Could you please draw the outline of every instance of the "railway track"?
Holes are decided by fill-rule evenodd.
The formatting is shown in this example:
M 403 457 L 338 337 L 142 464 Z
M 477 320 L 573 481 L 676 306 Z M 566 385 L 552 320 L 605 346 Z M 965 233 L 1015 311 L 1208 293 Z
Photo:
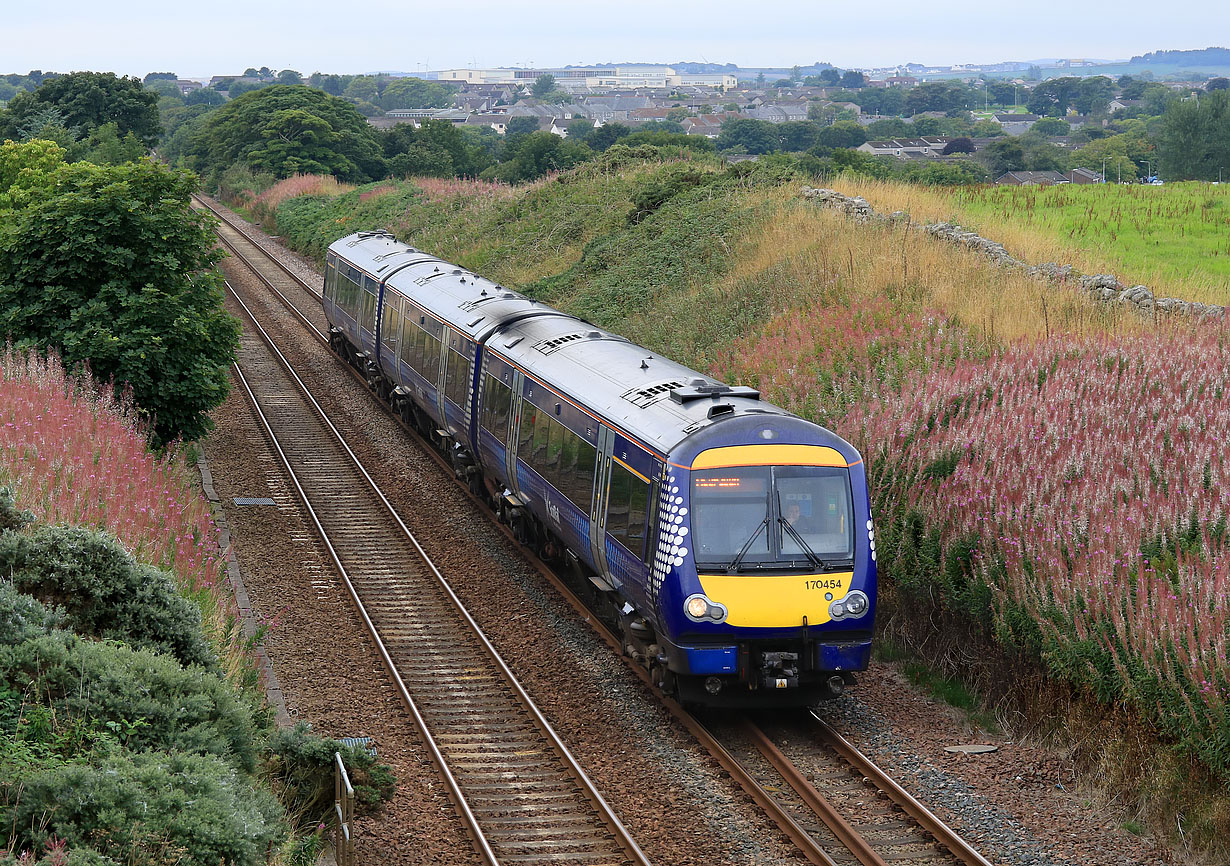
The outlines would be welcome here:
M 646 864 L 650 863 L 482 632 L 283 355 L 278 351 L 241 294 L 231 290 L 252 321 L 241 341 L 235 373 L 370 632 L 409 713 L 422 736 L 484 863 Z
M 824 722 L 818 712 L 761 726 L 749 716 L 736 719 L 703 719 L 692 714 L 664 695 L 662 701 L 718 762 L 787 835 L 809 861 L 827 866 L 906 864 L 990 866 L 989 862 Z M 327 345 L 322 313 L 318 309 L 300 310 L 291 296 L 320 298 L 319 292 L 300 280 L 269 252 L 235 228 L 215 211 L 224 224 L 219 238 Z M 616 653 L 624 652 L 617 634 L 603 627 L 572 588 L 528 551 L 526 555 L 584 618 L 599 625 L 597 631 Z M 641 666 L 630 663 L 629 668 L 657 691 Z M 451 467 L 432 450 L 439 465 L 451 475 Z M 811 772 L 802 771 L 797 763 L 807 763 Z

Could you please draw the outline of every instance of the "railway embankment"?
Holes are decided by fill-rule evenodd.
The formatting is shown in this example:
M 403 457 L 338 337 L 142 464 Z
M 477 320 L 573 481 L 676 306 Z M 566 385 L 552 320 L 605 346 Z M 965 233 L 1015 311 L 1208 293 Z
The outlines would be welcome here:
M 387 228 L 407 241 L 600 324 L 718 377 L 756 385 L 774 402 L 833 427 L 860 445 L 878 485 L 872 494 L 879 526 L 892 528 L 880 559 L 887 609 L 882 646 L 926 662 L 932 682 L 955 676 L 1017 736 L 1063 743 L 1075 770 L 1072 783 L 1092 796 L 1131 798 L 1131 822 L 1152 826 L 1194 850 L 1218 851 L 1226 835 L 1227 721 L 1225 496 L 1230 468 L 1218 446 L 1230 428 L 1222 316 L 1141 316 L 1135 302 L 1091 303 L 1109 284 L 1083 292 L 1023 267 L 1006 267 L 957 230 L 920 231 L 900 216 L 853 226 L 843 211 L 817 207 L 798 195 L 798 180 L 774 164 L 732 166 L 614 150 L 604 160 L 522 188 L 425 180 L 285 199 L 276 210 L 276 229 L 291 246 L 317 256 L 327 239 L 360 226 Z
M 275 729 L 248 641 L 238 631 L 235 605 L 210 517 L 181 453 L 147 451 L 147 433 L 129 404 L 86 380 L 68 375 L 56 360 L 9 351 L 0 360 L 0 560 L 5 578 L 0 587 L 0 862 L 81 863 L 266 863 L 271 854 L 288 859 L 314 856 L 324 842 L 316 826 L 331 807 L 333 750 L 343 749 L 365 785 L 372 780 L 373 759 L 297 728 Z

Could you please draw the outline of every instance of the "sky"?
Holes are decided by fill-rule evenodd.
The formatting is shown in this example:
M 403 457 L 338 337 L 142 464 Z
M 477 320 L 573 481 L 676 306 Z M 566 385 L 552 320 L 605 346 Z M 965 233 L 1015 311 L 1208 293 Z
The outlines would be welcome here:
M 1121 0 L 1113 6 L 1052 0 L 1020 4 L 964 0 L 930 3 L 770 0 L 766 3 L 623 0 L 599 4 L 575 0 L 435 0 L 428 2 L 393 0 L 369 4 L 298 0 L 292 3 L 215 0 L 191 4 L 146 0 L 58 0 L 53 5 L 0 0 L 6 8 L 0 22 L 0 72 L 91 70 L 141 76 L 156 70 L 191 77 L 240 73 L 248 67 L 348 73 L 518 66 L 545 67 L 599 63 L 707 61 L 748 67 L 806 65 L 822 60 L 844 68 L 885 66 L 915 62 L 938 65 L 1058 58 L 1124 59 L 1148 51 L 1230 45 L 1230 6 L 1222 0 L 1191 0 L 1172 6 L 1138 0 Z

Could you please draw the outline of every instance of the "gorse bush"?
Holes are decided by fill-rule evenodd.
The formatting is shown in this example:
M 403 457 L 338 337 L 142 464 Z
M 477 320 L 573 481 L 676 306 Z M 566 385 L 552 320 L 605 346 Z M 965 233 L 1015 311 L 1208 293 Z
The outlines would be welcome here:
M 7 532 L 0 534 L 0 573 L 12 580 L 16 588 L 64 610 L 72 627 L 82 633 L 170 653 L 185 664 L 215 666 L 216 658 L 203 635 L 200 609 L 180 594 L 170 574 L 136 561 L 112 536 L 93 530 L 59 526 L 40 526 L 25 533 Z
M 0 580 L 0 645 L 15 646 L 30 638 L 40 636 L 48 633 L 60 624 L 61 618 L 55 611 L 49 610 L 42 604 L 31 596 L 18 592 L 8 580 Z
M 35 633 L 18 644 L 0 647 L 0 684 L 21 695 L 25 704 L 47 707 L 59 720 L 82 719 L 95 731 L 112 731 L 125 747 L 137 750 L 156 749 L 213 755 L 246 772 L 254 771 L 265 718 L 218 676 L 198 668 L 184 668 L 168 655 L 83 639 L 69 632 L 56 630 L 42 635 Z
M 125 866 L 162 866 L 170 862 L 190 866 L 216 866 L 220 863 L 249 866 L 267 863 L 268 852 L 287 832 L 276 800 L 227 763 L 211 756 L 175 755 L 153 752 L 108 759 L 96 767 L 73 764 L 10 779 L 0 789 L 0 824 L 15 834 L 15 850 L 41 850 L 52 837 L 66 841 L 69 847 L 89 847 Z
M 281 798 L 291 813 L 305 816 L 310 825 L 333 807 L 335 754 L 340 752 L 361 810 L 369 811 L 392 796 L 395 784 L 389 768 L 365 750 L 311 734 L 309 727 L 302 722 L 289 729 L 279 729 L 269 738 L 266 770 L 275 781 Z

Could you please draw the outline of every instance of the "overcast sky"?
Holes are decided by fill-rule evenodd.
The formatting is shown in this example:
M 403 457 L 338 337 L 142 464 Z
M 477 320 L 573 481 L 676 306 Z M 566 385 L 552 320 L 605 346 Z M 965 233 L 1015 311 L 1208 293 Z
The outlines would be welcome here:
M 1230 8 L 1224 0 L 1190 0 L 1174 5 L 1124 0 L 1112 5 L 1040 0 L 1026 4 L 961 0 L 904 3 L 798 0 L 679 2 L 628 0 L 598 4 L 574 0 L 473 0 L 365 3 L 312 0 L 277 3 L 229 0 L 183 3 L 148 0 L 65 0 L 43 4 L 6 0 L 0 28 L 0 72 L 94 70 L 141 76 L 152 71 L 173 71 L 184 77 L 239 73 L 248 66 L 345 73 L 523 65 L 543 67 L 593 63 L 707 61 L 752 66 L 785 66 L 825 61 L 844 67 L 880 66 L 913 62 L 943 65 L 1057 57 L 1118 59 L 1158 49 L 1187 49 L 1230 44 Z

